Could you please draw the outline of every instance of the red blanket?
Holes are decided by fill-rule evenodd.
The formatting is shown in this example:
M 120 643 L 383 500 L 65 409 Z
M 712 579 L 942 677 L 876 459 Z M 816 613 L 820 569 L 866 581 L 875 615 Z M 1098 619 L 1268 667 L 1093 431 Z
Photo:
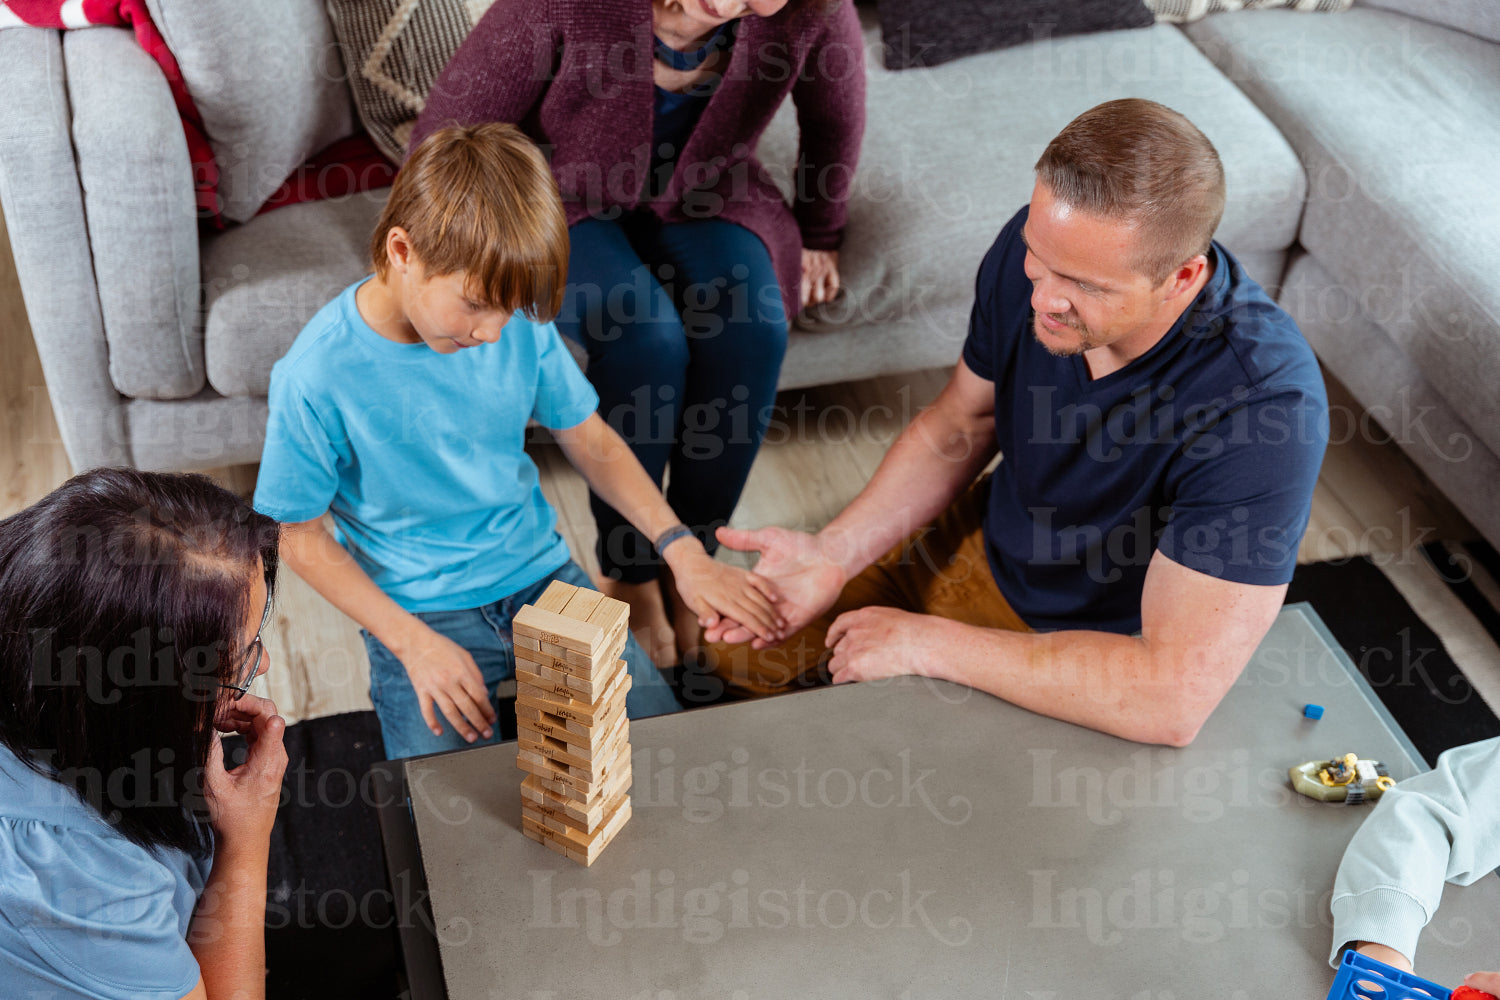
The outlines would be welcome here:
M 177 62 L 151 18 L 144 0 L 0 0 L 0 28 L 23 26 L 60 29 L 100 26 L 131 27 L 140 46 L 155 60 L 165 76 L 182 123 L 187 142 L 200 217 L 218 229 L 224 224 L 219 212 L 217 189 L 220 174 L 199 113 L 193 102 Z M 367 136 L 361 134 L 328 147 L 296 172 L 262 207 L 261 212 L 292 204 L 349 194 L 390 184 L 396 170 L 379 153 Z

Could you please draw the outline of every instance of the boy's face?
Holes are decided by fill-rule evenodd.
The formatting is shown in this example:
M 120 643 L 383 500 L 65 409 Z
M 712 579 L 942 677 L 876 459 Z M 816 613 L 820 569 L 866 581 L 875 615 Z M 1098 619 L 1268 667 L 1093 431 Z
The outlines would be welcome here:
M 474 294 L 477 289 L 465 271 L 438 276 L 429 276 L 419 261 L 413 260 L 402 276 L 402 303 L 407 321 L 422 342 L 438 353 L 448 354 L 481 344 L 498 342 L 504 327 L 512 317 L 512 312 L 488 306 Z

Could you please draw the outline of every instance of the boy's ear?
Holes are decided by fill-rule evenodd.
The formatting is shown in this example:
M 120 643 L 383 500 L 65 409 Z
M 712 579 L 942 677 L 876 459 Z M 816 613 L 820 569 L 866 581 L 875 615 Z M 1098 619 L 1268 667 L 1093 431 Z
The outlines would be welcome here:
M 401 226 L 395 226 L 388 230 L 385 243 L 385 248 L 389 265 L 398 272 L 404 274 L 411 265 L 413 260 L 413 256 L 409 234 Z

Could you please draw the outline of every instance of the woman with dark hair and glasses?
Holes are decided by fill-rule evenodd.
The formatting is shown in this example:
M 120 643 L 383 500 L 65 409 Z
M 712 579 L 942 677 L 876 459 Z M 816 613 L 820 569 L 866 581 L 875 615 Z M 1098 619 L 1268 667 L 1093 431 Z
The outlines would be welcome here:
M 495 0 L 436 80 L 410 138 L 411 150 L 438 128 L 494 121 L 514 123 L 547 152 L 570 225 L 569 275 L 558 329 L 587 352 L 587 376 L 600 398 L 598 413 L 622 436 L 657 484 L 666 478 L 666 500 L 711 553 L 717 548 L 716 529 L 731 518 L 770 420 L 790 322 L 801 308 L 831 301 L 840 290 L 839 255 L 865 121 L 864 41 L 853 0 L 548 0 Z M 670 666 L 700 644 L 697 616 L 674 595 L 659 548 L 688 534 L 679 530 L 648 539 L 598 495 L 591 495 L 603 592 L 631 604 L 631 628 L 658 666 Z M 755 155 L 761 137 L 788 97 L 796 107 L 799 153 L 779 181 Z
M 277 524 L 204 477 L 106 469 L 78 475 L 36 504 L 0 523 L 0 991 L 9 997 L 181 998 L 263 997 L 266 878 L 269 844 L 286 764 L 282 721 L 270 701 L 245 693 L 254 677 L 268 665 L 259 630 L 268 618 L 277 565 Z M 250 748 L 245 763 L 228 772 L 219 733 L 242 735 Z

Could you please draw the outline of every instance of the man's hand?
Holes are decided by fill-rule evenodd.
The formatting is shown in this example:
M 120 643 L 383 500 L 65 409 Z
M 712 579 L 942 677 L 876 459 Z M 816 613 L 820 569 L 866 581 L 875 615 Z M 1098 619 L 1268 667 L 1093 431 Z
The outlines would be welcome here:
M 466 649 L 414 618 L 417 625 L 409 636 L 392 649 L 405 668 L 415 690 L 423 719 L 435 735 L 443 733 L 434 710 L 440 711 L 458 734 L 471 743 L 480 737 L 491 739 L 497 718 L 479 668 Z
M 283 774 L 287 765 L 287 756 L 283 743 L 285 723 L 270 700 L 252 695 L 245 695 L 218 712 L 215 721 L 216 730 L 239 733 L 246 741 L 249 753 L 245 762 L 231 772 L 225 769 L 222 739 L 216 733 L 203 778 L 211 826 L 226 844 L 241 843 L 259 847 L 268 842 L 280 801 Z
M 936 666 L 952 655 L 965 638 L 963 633 L 972 627 L 933 615 L 918 614 L 888 607 L 867 607 L 840 614 L 829 629 L 825 644 L 835 652 L 828 665 L 835 683 L 866 681 L 902 675 L 930 675 Z
M 738 568 L 716 561 L 695 538 L 687 538 L 668 546 L 663 555 L 671 569 L 677 590 L 683 601 L 698 617 L 699 625 L 711 630 L 727 619 L 765 642 L 778 642 L 785 637 L 783 630 L 786 624 L 768 595 L 771 589 L 768 583 Z
M 775 601 L 777 612 L 784 623 L 782 637 L 791 635 L 803 628 L 834 604 L 847 581 L 844 570 L 824 554 L 815 536 L 802 532 L 773 527 L 751 531 L 722 527 L 716 532 L 719 543 L 733 550 L 760 553 L 751 578 L 762 580 Z M 763 649 L 775 644 L 755 636 L 736 620 L 727 620 L 708 627 L 704 637 L 710 642 L 740 643 L 752 640 L 752 649 Z
M 836 297 L 841 288 L 838 251 L 827 251 L 802 249 L 800 295 L 802 307 L 830 302 Z

